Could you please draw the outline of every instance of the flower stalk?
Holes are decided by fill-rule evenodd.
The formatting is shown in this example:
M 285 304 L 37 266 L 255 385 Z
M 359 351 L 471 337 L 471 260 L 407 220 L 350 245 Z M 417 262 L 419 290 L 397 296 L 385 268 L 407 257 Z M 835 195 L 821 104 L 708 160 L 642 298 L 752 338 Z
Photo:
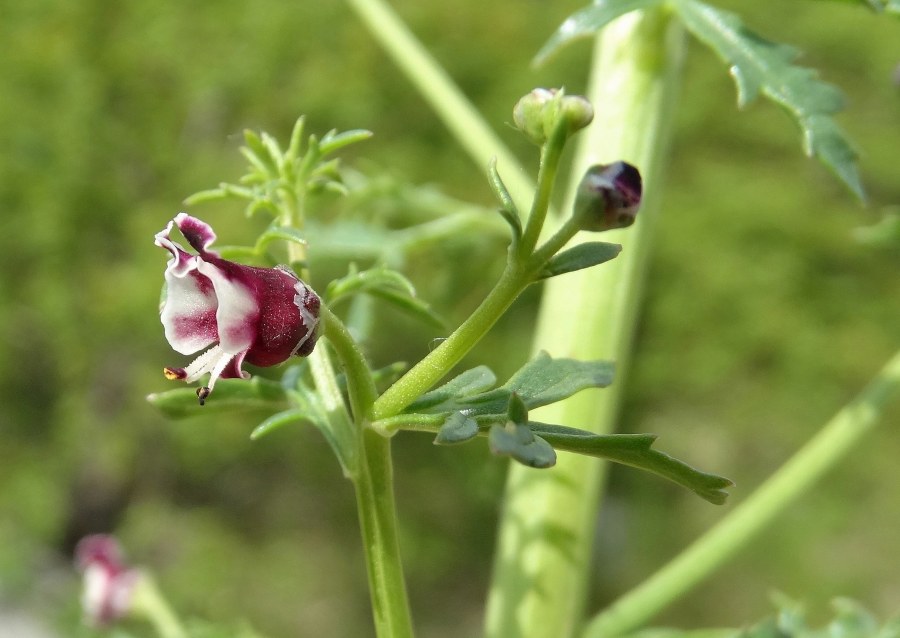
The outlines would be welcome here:
M 522 240 L 517 251 L 508 261 L 500 278 L 488 295 L 470 316 L 443 342 L 420 361 L 375 401 L 372 413 L 373 422 L 396 415 L 446 375 L 480 340 L 505 312 L 527 286 L 533 282 L 537 273 L 545 264 L 578 230 L 574 223 L 565 223 L 545 245 L 535 250 L 550 204 L 550 198 L 564 147 L 569 133 L 568 124 L 564 119 L 560 119 L 542 149 L 537 189 Z

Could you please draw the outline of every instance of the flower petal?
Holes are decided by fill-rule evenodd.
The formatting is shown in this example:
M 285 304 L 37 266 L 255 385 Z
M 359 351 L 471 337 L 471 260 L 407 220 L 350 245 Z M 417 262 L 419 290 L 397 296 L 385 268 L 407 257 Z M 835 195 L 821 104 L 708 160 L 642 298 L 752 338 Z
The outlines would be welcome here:
M 235 277 L 237 271 L 248 268 L 216 258 L 206 261 L 197 257 L 197 270 L 211 282 L 218 304 L 215 315 L 219 344 L 224 351 L 232 355 L 247 351 L 256 339 L 260 314 L 260 308 L 255 290 L 243 282 L 243 278 Z
M 181 212 L 173 220 L 190 245 L 202 255 L 208 255 L 219 256 L 213 251 L 207 249 L 216 239 L 216 235 L 211 226 L 196 218 L 189 216 L 187 213 Z

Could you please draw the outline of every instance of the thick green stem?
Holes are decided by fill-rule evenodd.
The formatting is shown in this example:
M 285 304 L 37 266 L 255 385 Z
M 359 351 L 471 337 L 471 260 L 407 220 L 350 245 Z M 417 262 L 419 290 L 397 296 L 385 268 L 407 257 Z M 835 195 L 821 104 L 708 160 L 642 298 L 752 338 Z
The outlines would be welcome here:
M 412 624 L 400 554 L 396 512 L 393 490 L 393 480 L 390 441 L 366 427 L 361 433 L 361 441 L 363 449 L 358 476 L 355 482 L 358 509 L 365 552 L 376 631 L 378 638 L 411 638 L 413 634 Z
M 586 359 L 615 359 L 618 369 L 616 384 L 600 393 L 584 392 L 565 401 L 532 412 L 533 419 L 570 425 L 600 433 L 613 432 L 622 385 L 654 219 L 655 198 L 659 188 L 659 157 L 664 153 L 683 39 L 680 29 L 662 10 L 632 13 L 607 26 L 596 49 L 589 97 L 595 108 L 594 123 L 580 135 L 568 200 L 570 206 L 578 180 L 590 165 L 622 159 L 639 166 L 644 179 L 644 204 L 635 227 L 605 234 L 604 239 L 624 244 L 623 255 L 606 264 L 547 281 L 534 348 L 548 350 L 553 356 Z M 604 466 L 600 461 L 577 455 L 560 455 L 557 466 L 540 472 L 515 465 L 510 470 L 493 582 L 488 601 L 486 632 L 490 638 L 527 637 L 569 637 L 581 623 L 591 551 Z M 583 233 L 576 242 L 595 238 Z
M 383 0 L 346 0 L 366 24 L 372 34 L 420 92 L 458 141 L 479 167 L 487 166 L 492 157 L 496 157 L 511 195 L 521 211 L 526 210 L 534 188 L 520 164 L 444 70 Z
M 611 638 L 636 629 L 723 564 L 753 539 L 782 512 L 811 487 L 824 473 L 835 465 L 861 437 L 876 425 L 884 405 L 900 387 L 900 352 L 898 352 L 860 394 L 840 411 L 799 451 L 783 466 L 760 486 L 750 497 L 666 566 L 593 619 L 584 634 L 585 638 Z

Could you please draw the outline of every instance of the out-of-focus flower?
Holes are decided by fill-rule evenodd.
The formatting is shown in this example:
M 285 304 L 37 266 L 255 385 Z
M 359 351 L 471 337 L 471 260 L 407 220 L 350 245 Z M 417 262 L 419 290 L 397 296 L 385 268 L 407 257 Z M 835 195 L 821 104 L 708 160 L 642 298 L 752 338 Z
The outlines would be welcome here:
M 140 572 L 126 567 L 120 546 L 113 537 L 106 535 L 94 535 L 83 538 L 78 544 L 75 551 L 76 566 L 83 572 L 84 578 L 82 598 L 82 606 L 86 622 L 93 626 L 105 626 L 128 615 L 131 609 L 135 588 L 141 577 Z
M 573 212 L 579 223 L 579 229 L 597 232 L 630 226 L 635 220 L 640 206 L 642 194 L 642 179 L 637 167 L 622 161 L 618 161 L 608 165 L 595 165 L 587 170 L 578 187 Z
M 243 362 L 265 367 L 281 363 L 293 355 L 306 356 L 312 352 L 317 338 L 320 301 L 315 292 L 286 267 L 264 268 L 242 265 L 225 260 L 209 248 L 217 236 L 208 224 L 181 212 L 155 238 L 155 243 L 172 254 L 165 271 L 166 293 L 161 308 L 161 318 L 169 344 L 180 354 L 192 354 L 204 348 L 209 348 L 185 368 L 164 368 L 166 378 L 193 382 L 205 374 L 210 373 L 209 386 L 198 389 L 201 406 L 219 378 L 248 378 L 249 374 L 241 369 Z M 169 237 L 175 225 L 198 255 L 191 255 Z

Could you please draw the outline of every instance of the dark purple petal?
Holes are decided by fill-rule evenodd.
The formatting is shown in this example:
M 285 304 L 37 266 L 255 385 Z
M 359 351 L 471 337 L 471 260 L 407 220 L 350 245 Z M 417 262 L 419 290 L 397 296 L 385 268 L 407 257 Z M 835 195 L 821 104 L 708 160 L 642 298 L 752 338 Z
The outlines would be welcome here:
M 215 241 L 216 237 L 212 227 L 198 219 L 190 216 L 182 212 L 175 217 L 174 222 L 190 245 L 202 255 L 211 254 L 217 254 L 207 250 L 210 245 Z

